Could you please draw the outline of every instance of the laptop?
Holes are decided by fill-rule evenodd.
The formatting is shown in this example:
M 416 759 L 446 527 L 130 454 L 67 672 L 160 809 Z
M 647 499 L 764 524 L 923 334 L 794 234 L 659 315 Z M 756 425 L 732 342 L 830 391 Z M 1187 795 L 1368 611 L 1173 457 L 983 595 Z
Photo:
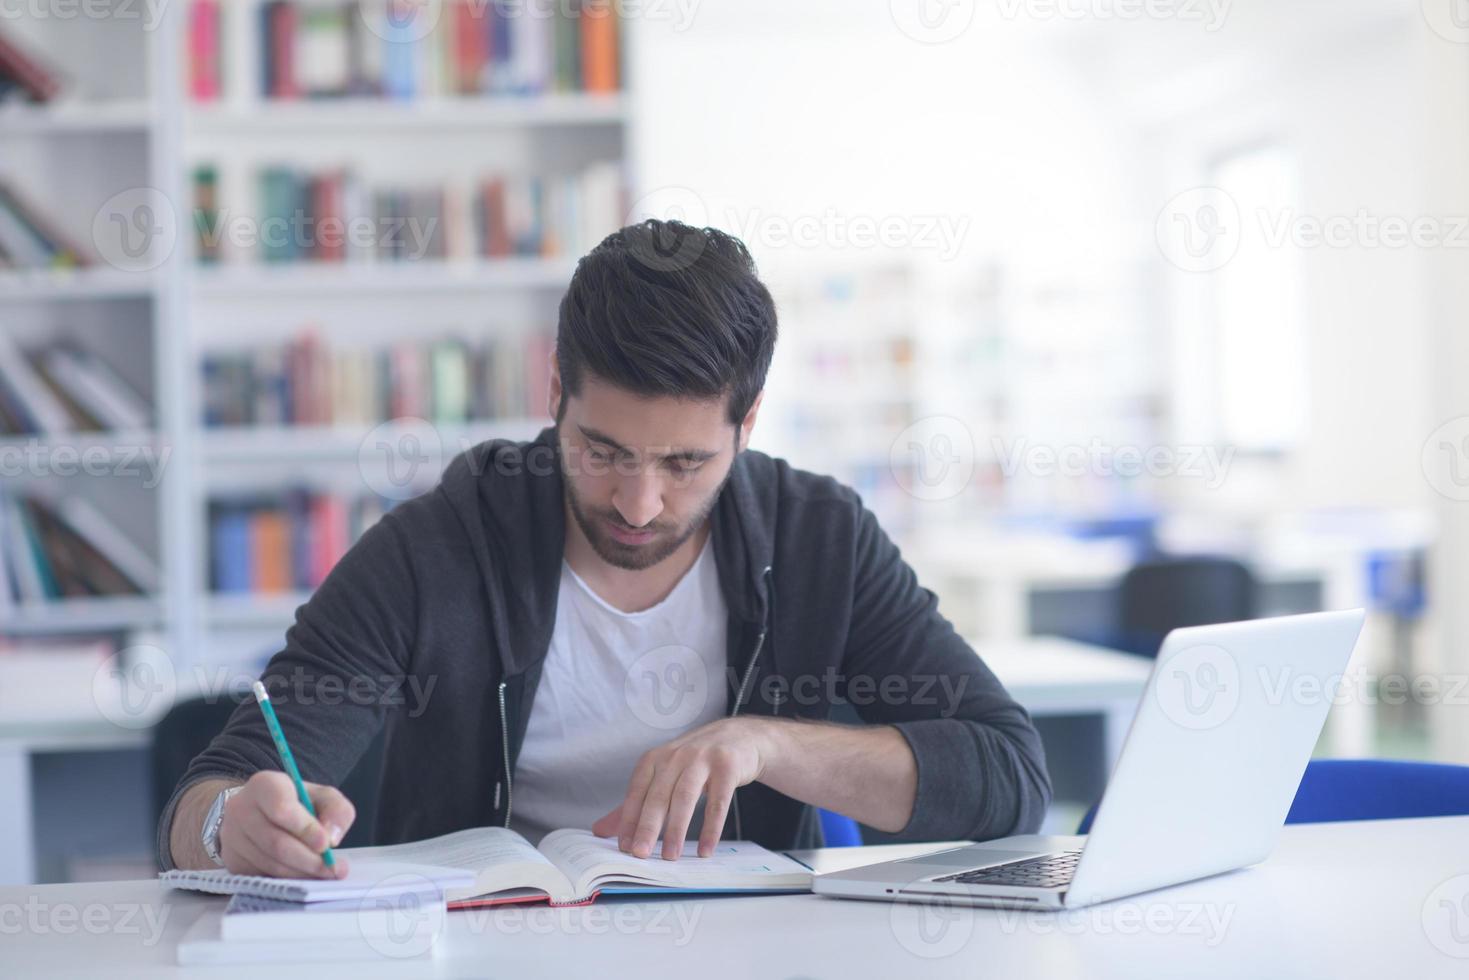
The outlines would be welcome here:
M 1272 851 L 1360 633 L 1365 613 L 1359 609 L 1175 629 L 1165 638 L 1088 836 L 1019 835 L 815 877 L 813 889 L 817 894 L 858 899 L 1052 909 L 1086 906 L 1245 867 L 1263 860 Z

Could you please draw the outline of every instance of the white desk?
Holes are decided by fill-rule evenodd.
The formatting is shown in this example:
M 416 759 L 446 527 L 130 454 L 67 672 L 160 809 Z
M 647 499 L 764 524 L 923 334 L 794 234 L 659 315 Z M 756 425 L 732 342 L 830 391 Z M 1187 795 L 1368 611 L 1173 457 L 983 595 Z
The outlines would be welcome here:
M 444 976 L 550 977 L 616 974 L 708 980 L 730 977 L 982 977 L 986 976 L 1189 977 L 1464 977 L 1469 962 L 1469 817 L 1288 826 L 1273 857 L 1255 868 L 1061 915 L 839 901 L 810 895 L 605 902 L 581 910 L 507 909 L 454 912 L 430 959 L 374 961 L 331 969 L 318 965 L 268 967 L 274 980 L 350 974 L 355 978 Z M 174 943 L 212 898 L 165 892 L 154 881 L 17 887 L 0 888 L 0 975 L 145 978 L 191 975 L 174 965 Z M 822 871 L 879 857 L 887 848 L 814 851 L 805 856 Z M 260 967 L 212 967 L 192 975 L 258 980 Z
M 1034 637 L 1007 641 L 970 641 L 979 655 L 1001 681 L 1012 696 L 1034 716 L 1099 714 L 1104 718 L 1105 758 L 1110 774 L 1152 668 L 1151 660 L 1058 637 Z

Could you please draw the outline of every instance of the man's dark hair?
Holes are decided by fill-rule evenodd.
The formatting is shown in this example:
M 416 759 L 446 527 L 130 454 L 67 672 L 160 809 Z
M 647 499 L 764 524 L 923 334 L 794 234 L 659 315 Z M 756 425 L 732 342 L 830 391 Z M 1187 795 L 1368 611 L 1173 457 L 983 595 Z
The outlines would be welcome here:
M 771 295 L 758 278 L 754 261 L 741 240 L 713 228 L 695 228 L 680 222 L 650 219 L 614 232 L 580 260 L 560 306 L 556 350 L 565 395 L 576 395 L 588 374 L 639 395 L 712 398 L 728 394 L 728 419 L 738 426 L 763 387 L 777 338 L 777 316 Z M 557 417 L 566 411 L 564 396 Z

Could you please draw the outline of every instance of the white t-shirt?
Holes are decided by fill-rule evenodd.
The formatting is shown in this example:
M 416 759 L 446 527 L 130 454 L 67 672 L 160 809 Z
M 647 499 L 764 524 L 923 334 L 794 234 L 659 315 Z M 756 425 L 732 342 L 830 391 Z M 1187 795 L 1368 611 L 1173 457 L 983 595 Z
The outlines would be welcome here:
M 724 715 L 727 609 L 719 584 L 711 537 L 692 566 L 663 601 L 646 610 L 626 614 L 605 602 L 563 561 L 553 634 L 513 777 L 511 827 L 534 843 L 551 830 L 567 827 L 586 828 L 622 801 L 636 761 L 646 751 Z M 696 813 L 688 835 L 697 837 L 700 813 Z

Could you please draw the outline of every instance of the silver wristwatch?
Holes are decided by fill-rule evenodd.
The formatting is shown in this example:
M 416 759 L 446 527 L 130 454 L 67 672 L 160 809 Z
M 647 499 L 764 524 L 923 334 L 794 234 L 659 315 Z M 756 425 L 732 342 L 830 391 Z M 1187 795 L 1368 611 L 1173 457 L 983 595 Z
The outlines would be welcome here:
M 224 863 L 219 848 L 219 842 L 225 806 L 229 799 L 241 790 L 244 786 L 233 786 L 222 790 L 216 797 L 208 811 L 201 830 L 201 840 L 204 851 L 215 864 L 222 867 Z

